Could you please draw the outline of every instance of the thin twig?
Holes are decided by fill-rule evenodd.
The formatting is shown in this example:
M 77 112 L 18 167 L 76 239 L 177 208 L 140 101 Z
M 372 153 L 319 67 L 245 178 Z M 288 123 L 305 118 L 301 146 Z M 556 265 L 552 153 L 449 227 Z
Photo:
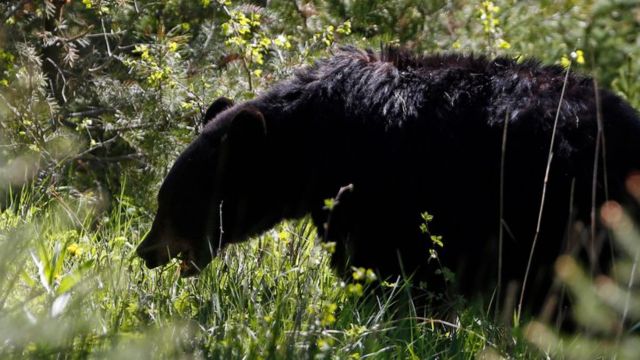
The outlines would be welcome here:
M 561 109 L 571 68 L 571 63 L 567 68 L 562 88 L 552 131 L 551 141 L 549 147 L 549 151 L 546 168 L 540 205 L 536 229 L 529 256 L 523 281 L 519 302 L 518 304 L 517 317 L 519 319 L 521 315 L 522 305 L 529 273 L 535 249 L 539 235 L 544 207 L 549 176 L 552 161 L 554 153 L 553 150 Z
M 108 55 L 110 57 L 112 57 L 112 54 L 109 41 L 107 36 L 106 33 L 107 33 L 106 30 L 104 23 L 104 18 L 101 17 L 101 24 L 104 35 L 104 38 L 106 43 Z
M 122 31 L 112 32 L 94 33 L 90 34 L 86 34 L 85 37 L 90 38 L 96 37 L 115 36 L 126 34 L 127 31 L 123 30 L 120 30 Z
M 48 57 L 45 59 L 55 67 L 62 78 L 63 82 L 61 92 L 62 99 L 63 99 L 66 104 L 67 100 L 67 99 L 65 95 L 66 83 L 66 79 L 64 75 L 62 70 L 60 68 L 51 58 Z M 53 78 L 48 80 L 53 81 Z M 53 91 L 53 87 L 52 85 L 52 89 Z M 55 94 L 55 92 L 52 93 Z
M 92 25 L 88 27 L 88 29 L 80 33 L 68 38 L 58 37 L 57 41 L 55 42 L 59 42 L 63 44 L 69 43 L 85 37 L 89 37 L 89 32 L 93 29 L 93 25 Z
M 569 211 L 566 226 L 566 235 L 564 239 L 564 246 L 563 253 L 575 257 L 578 246 L 573 246 L 574 232 L 573 222 L 574 216 L 575 191 L 576 179 L 574 176 L 571 181 L 568 206 Z M 567 291 L 567 287 L 565 283 L 561 281 L 557 299 L 555 325 L 557 329 L 560 329 L 565 316 L 565 309 L 563 307 Z M 546 303 L 553 295 L 548 293 Z
M 594 158 L 592 178 L 591 198 L 590 225 L 590 236 L 589 257 L 591 276 L 594 276 L 596 261 L 595 247 L 596 237 L 596 199 L 600 153 L 603 129 L 602 128 L 600 103 L 597 80 L 594 76 L 593 81 L 595 99 L 596 113 L 597 133 L 596 138 Z M 606 179 L 606 172 L 604 176 Z
M 132 160 L 141 160 L 144 156 L 143 154 L 135 152 L 137 153 L 132 153 L 123 155 L 115 156 L 103 157 L 99 157 L 91 154 L 87 154 L 82 157 L 74 159 L 77 160 L 91 160 L 101 162 L 118 162 Z
M 241 59 L 243 67 L 246 73 L 248 82 L 249 90 L 249 92 L 252 92 L 253 90 L 252 76 L 246 60 L 243 56 Z
M 94 117 L 107 113 L 111 114 L 115 113 L 115 109 L 111 108 L 95 108 L 97 109 L 92 109 L 83 111 L 67 113 L 64 117 L 65 118 L 73 118 Z
M 499 194 L 499 224 L 498 243 L 499 247 L 498 252 L 498 274 L 496 294 L 496 317 L 499 312 L 500 307 L 501 291 L 502 280 L 503 260 L 504 229 L 503 225 L 504 219 L 504 184 L 505 164 L 506 154 L 507 134 L 509 118 L 509 112 L 506 113 L 503 129 L 501 152 L 501 156 Z
M 596 121 L 598 122 L 598 126 L 601 130 L 599 136 L 601 143 L 601 149 L 600 154 L 602 157 L 602 166 L 603 180 L 605 201 L 610 200 L 609 194 L 607 162 L 606 149 L 607 149 L 606 142 L 606 135 L 603 123 L 600 95 L 599 91 L 597 89 L 597 83 L 594 76 L 594 83 L 596 107 Z M 614 255 L 615 251 L 613 241 L 608 241 L 611 259 L 612 269 L 615 270 L 616 264 Z M 612 239 L 612 235 L 610 229 L 607 229 L 609 239 Z
M 75 160 L 80 158 L 86 155 L 99 148 L 103 147 L 108 144 L 115 142 L 119 136 L 120 135 L 118 135 L 113 136 L 113 137 L 96 144 L 96 145 L 90 147 L 84 151 L 80 152 L 80 153 L 68 158 L 69 161 L 70 160 Z
M 223 240 L 224 231 L 223 226 L 223 201 L 220 201 L 219 210 L 219 231 L 220 233 L 219 238 L 218 249 L 218 253 L 221 251 Z

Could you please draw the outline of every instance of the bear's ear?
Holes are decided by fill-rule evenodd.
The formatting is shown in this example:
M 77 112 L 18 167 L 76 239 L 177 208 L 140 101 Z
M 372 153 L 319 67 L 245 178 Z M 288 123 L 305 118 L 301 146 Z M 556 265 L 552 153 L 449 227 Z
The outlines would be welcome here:
M 224 157 L 229 164 L 230 171 L 243 173 L 259 165 L 260 159 L 264 154 L 264 150 L 266 142 L 266 134 L 267 130 L 265 121 L 263 115 L 256 108 L 246 108 L 237 113 L 230 123 L 224 139 Z M 249 166 L 249 164 L 255 164 L 256 166 Z
M 240 145 L 244 142 L 244 145 L 249 144 L 257 145 L 263 142 L 266 137 L 267 129 L 265 120 L 261 112 L 254 108 L 250 107 L 244 109 L 237 113 L 231 122 L 230 127 L 227 134 L 231 142 Z
M 225 97 L 221 97 L 217 99 L 210 105 L 202 119 L 201 125 L 204 126 L 210 121 L 214 119 L 220 113 L 234 105 L 233 101 Z

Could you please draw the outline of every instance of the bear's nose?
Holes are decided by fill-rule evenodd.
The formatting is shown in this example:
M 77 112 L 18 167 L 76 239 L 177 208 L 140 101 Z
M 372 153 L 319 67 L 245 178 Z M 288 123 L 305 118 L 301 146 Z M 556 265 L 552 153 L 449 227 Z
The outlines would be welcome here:
M 139 246 L 136 251 L 139 257 L 141 257 L 144 261 L 146 267 L 150 269 L 157 267 L 161 265 L 159 259 L 155 256 L 154 252 L 143 249 L 142 250 Z
M 149 233 L 143 240 L 137 248 L 136 251 L 137 255 L 142 258 L 145 262 L 146 266 L 151 269 L 165 264 L 169 261 L 168 251 L 167 246 L 160 243 L 153 235 L 153 233 Z
M 151 269 L 160 265 L 160 261 L 159 260 L 155 254 L 155 251 L 154 251 L 148 247 L 144 246 L 144 242 L 139 246 L 137 247 L 136 251 L 137 255 L 143 259 L 145 263 L 146 266 Z

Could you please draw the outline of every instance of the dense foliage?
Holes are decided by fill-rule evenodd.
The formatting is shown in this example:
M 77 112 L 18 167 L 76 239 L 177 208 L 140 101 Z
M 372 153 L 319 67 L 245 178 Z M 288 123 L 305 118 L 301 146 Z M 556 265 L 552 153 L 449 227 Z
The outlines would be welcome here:
M 596 297 L 591 280 L 580 278 L 579 266 L 565 258 L 559 267 L 564 279 L 585 285 L 593 302 L 584 311 L 626 318 L 624 331 L 599 322 L 577 340 L 558 338 L 551 328 L 537 322 L 525 329 L 525 320 L 509 326 L 498 324 L 481 307 L 467 307 L 456 321 L 397 309 L 391 304 L 407 300 L 403 284 L 377 284 L 365 269 L 355 269 L 353 282 L 342 283 L 327 266 L 331 247 L 314 244 L 315 232 L 307 222 L 285 223 L 255 241 L 228 249 L 199 279 L 178 279 L 173 265 L 162 271 L 144 270 L 132 251 L 149 227 L 157 186 L 175 157 L 197 133 L 202 112 L 218 96 L 247 100 L 299 67 L 331 52 L 337 45 L 352 44 L 376 49 L 387 43 L 398 43 L 425 53 L 457 51 L 526 58 L 532 56 L 594 75 L 601 86 L 609 87 L 640 109 L 640 5 L 634 0 L 491 1 L 473 2 L 453 0 L 278 0 L 237 2 L 228 0 L 17 0 L 0 2 L 0 356 L 72 357 L 129 355 L 176 357 L 189 353 L 196 357 L 317 357 L 358 358 L 367 356 L 404 358 L 497 356 L 543 356 L 548 352 L 576 358 L 597 353 L 631 358 L 638 347 L 632 319 L 638 320 L 638 297 L 624 305 L 626 286 L 636 286 L 637 235 L 632 234 L 627 220 L 610 221 L 620 239 L 626 240 L 628 254 L 620 268 L 632 271 L 620 276 L 619 296 L 606 306 Z M 384 295 L 378 302 L 362 288 L 382 286 Z M 282 159 L 281 168 L 272 170 L 287 172 L 287 159 Z M 597 288 L 616 285 L 607 278 Z

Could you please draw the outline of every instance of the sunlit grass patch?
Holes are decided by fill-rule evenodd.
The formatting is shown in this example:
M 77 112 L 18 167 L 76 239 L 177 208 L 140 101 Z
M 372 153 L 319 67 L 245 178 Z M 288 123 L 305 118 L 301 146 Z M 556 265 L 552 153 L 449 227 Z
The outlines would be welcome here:
M 37 197 L 45 190 L 33 188 L 18 196 L 0 215 L 0 348 L 1 357 L 169 357 L 193 356 L 199 358 L 421 358 L 432 356 L 456 357 L 462 353 L 468 359 L 489 348 L 503 354 L 500 331 L 485 320 L 481 309 L 473 307 L 462 311 L 455 323 L 416 313 L 406 284 L 388 279 L 378 279 L 371 270 L 355 268 L 351 279 L 340 279 L 330 266 L 331 247 L 318 243 L 315 228 L 309 219 L 284 223 L 251 241 L 226 247 L 198 278 L 179 278 L 179 263 L 175 261 L 160 269 L 148 270 L 133 251 L 151 223 L 148 214 L 130 203 L 123 194 L 115 199 L 109 212 L 100 212 L 91 201 L 77 196 Z M 520 343 L 517 352 L 522 353 L 526 348 Z

